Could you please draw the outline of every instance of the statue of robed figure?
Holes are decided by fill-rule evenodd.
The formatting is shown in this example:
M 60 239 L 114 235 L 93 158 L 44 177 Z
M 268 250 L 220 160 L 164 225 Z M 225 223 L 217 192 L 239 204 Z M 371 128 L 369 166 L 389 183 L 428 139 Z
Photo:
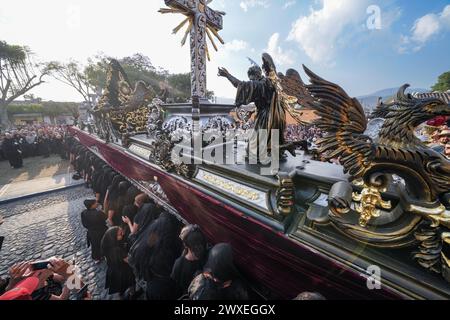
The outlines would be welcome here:
M 249 145 L 249 151 L 250 157 L 255 156 L 259 146 L 259 155 L 269 154 L 275 146 L 282 152 L 286 150 L 292 153 L 295 148 L 292 144 L 285 144 L 284 133 L 286 126 L 286 112 L 290 113 L 301 124 L 300 113 L 295 109 L 295 105 L 299 103 L 300 97 L 298 92 L 291 92 L 293 95 L 288 94 L 283 88 L 283 84 L 287 81 L 294 81 L 297 85 L 289 87 L 295 87 L 304 86 L 297 71 L 290 69 L 286 75 L 278 74 L 272 58 L 269 54 L 265 53 L 262 56 L 264 77 L 259 66 L 252 66 L 249 71 L 249 81 L 242 81 L 234 77 L 224 68 L 219 68 L 219 75 L 228 79 L 237 90 L 235 102 L 236 107 L 253 103 L 255 104 L 257 112 L 255 122 L 254 132 L 250 138 Z M 260 140 L 258 145 L 258 135 L 261 135 L 261 131 L 268 134 L 266 136 L 266 143 Z

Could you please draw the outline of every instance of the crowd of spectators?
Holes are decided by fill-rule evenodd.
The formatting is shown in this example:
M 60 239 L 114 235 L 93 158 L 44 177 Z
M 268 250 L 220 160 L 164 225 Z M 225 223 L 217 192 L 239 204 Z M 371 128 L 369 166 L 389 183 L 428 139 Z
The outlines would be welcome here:
M 163 300 L 176 299 L 218 299 L 243 300 L 251 298 L 251 291 L 234 265 L 231 245 L 224 242 L 211 247 L 197 225 L 184 225 L 172 214 L 166 211 L 91 152 L 69 136 L 66 141 L 68 156 L 75 170 L 74 179 L 85 179 L 86 186 L 93 189 L 93 198 L 84 200 L 85 209 L 80 216 L 81 223 L 86 229 L 87 245 L 91 247 L 92 258 L 97 264 L 105 263 L 107 267 L 105 282 L 105 288 L 112 299 L 128 300 L 135 299 Z M 34 262 L 24 261 L 11 266 L 8 279 L 0 279 L 0 300 L 65 300 L 73 297 L 84 300 L 92 296 L 86 291 L 80 296 L 81 289 L 72 287 L 69 280 L 73 275 L 70 262 L 53 257 L 45 261 Z
M 299 141 L 306 140 L 309 148 L 313 149 L 317 148 L 316 144 L 317 140 L 323 137 L 323 133 L 320 129 L 313 125 L 309 126 L 299 125 L 288 125 L 286 129 L 285 134 L 286 141 Z
M 417 134 L 420 140 L 421 140 L 431 148 L 436 151 L 444 155 L 450 159 L 450 117 L 441 116 L 436 118 L 429 121 L 419 129 Z
M 17 169 L 23 167 L 23 158 L 39 156 L 48 157 L 52 154 L 57 154 L 66 159 L 65 140 L 65 127 L 43 124 L 41 125 L 30 125 L 20 126 L 5 132 L 0 133 L 0 143 L 1 147 L 0 152 L 0 160 L 9 160 L 11 167 Z

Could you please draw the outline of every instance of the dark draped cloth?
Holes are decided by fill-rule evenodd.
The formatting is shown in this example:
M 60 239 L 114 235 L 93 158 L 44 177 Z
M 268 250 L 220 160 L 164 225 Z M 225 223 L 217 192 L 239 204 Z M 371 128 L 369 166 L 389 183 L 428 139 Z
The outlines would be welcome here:
M 148 300 L 175 300 L 179 298 L 181 294 L 174 280 L 167 276 L 160 277 L 155 275 L 147 284 L 146 296 Z
M 267 146 L 270 150 L 271 142 L 271 134 L 270 130 L 277 129 L 279 130 L 279 142 L 280 146 L 284 144 L 284 132 L 286 125 L 286 120 L 285 111 L 280 102 L 277 91 L 275 89 L 271 81 L 267 78 L 263 78 L 262 80 L 256 80 L 244 82 L 240 82 L 237 89 L 236 100 L 235 104 L 238 108 L 243 105 L 247 105 L 253 102 L 257 108 L 257 112 L 255 124 L 256 135 L 257 134 L 257 130 L 264 129 L 268 130 L 268 139 Z
M 186 259 L 184 255 L 180 257 L 175 261 L 172 271 L 171 277 L 175 282 L 179 291 L 183 294 L 187 294 L 189 286 L 195 276 L 202 272 L 204 261 L 197 260 L 191 261 Z
M 92 188 L 95 193 L 100 193 L 101 189 L 100 187 L 101 183 L 102 173 L 101 169 L 97 169 L 93 172 L 92 179 Z
M 50 141 L 48 137 L 44 136 L 41 136 L 37 138 L 38 144 L 39 155 L 46 157 L 49 157 L 50 155 L 51 150 L 50 149 Z
M 117 227 L 112 227 L 107 231 L 103 237 L 101 246 L 103 255 L 106 257 L 107 264 L 107 268 L 105 284 L 105 289 L 109 289 L 109 294 L 113 294 L 118 293 L 122 294 L 130 287 L 134 286 L 135 282 L 133 271 L 128 263 L 123 260 L 127 257 L 126 243 L 122 239 L 121 241 L 117 240 L 117 236 L 119 228 Z
M 105 289 L 109 289 L 109 294 L 119 293 L 123 294 L 126 290 L 134 285 L 134 275 L 132 270 L 128 264 L 123 260 L 127 257 L 127 253 L 124 247 L 119 246 L 110 249 L 106 255 L 108 268 L 107 268 L 105 284 Z
M 23 153 L 23 157 L 30 157 L 34 156 L 34 144 L 31 144 L 26 141 L 22 142 L 21 146 Z
M 122 216 L 125 216 L 129 218 L 131 222 L 134 222 L 134 219 L 137 213 L 138 209 L 134 204 L 127 204 L 127 205 L 123 207 L 122 212 Z
M 85 209 L 81 214 L 81 220 L 82 224 L 87 230 L 87 239 L 91 247 L 92 257 L 94 260 L 98 260 L 102 258 L 101 247 L 101 241 L 107 229 L 105 221 L 107 217 L 104 213 L 95 209 Z
M 108 169 L 110 170 L 104 170 L 100 179 L 99 183 L 100 199 L 99 198 L 100 203 L 103 203 L 106 195 L 107 190 L 113 179 L 116 174 L 112 170 Z
M 231 245 L 224 243 L 218 243 L 208 252 L 208 258 L 203 269 L 203 273 L 199 274 L 191 283 L 188 290 L 189 295 L 192 300 L 248 300 L 248 292 L 246 287 L 240 278 L 239 272 L 234 265 Z
M 144 203 L 138 210 L 134 217 L 134 223 L 138 225 L 139 225 L 140 230 L 141 229 L 147 226 L 152 222 L 157 219 L 160 213 L 161 213 L 161 209 L 157 207 L 154 203 Z
M 5 156 L 8 160 L 11 166 L 15 168 L 19 168 L 23 166 L 23 161 L 19 143 L 14 139 L 7 139 L 5 138 L 2 145 L 2 149 Z
M 153 221 L 151 219 L 147 220 L 147 224 L 140 227 L 138 232 L 132 245 L 129 254 L 129 262 L 133 269 L 137 278 L 150 281 L 155 275 L 162 278 L 170 277 L 174 262 L 180 256 L 182 249 L 182 244 L 179 238 L 179 233 L 181 229 L 181 225 L 177 219 L 168 213 L 162 213 L 159 218 Z

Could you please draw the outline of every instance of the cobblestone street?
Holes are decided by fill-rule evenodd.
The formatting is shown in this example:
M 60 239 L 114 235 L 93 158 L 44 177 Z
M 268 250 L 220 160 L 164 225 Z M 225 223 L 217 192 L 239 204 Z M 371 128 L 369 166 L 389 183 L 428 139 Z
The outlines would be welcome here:
M 0 213 L 4 218 L 4 223 L 0 227 L 0 235 L 6 237 L 0 255 L 0 276 L 6 276 L 10 266 L 17 262 L 28 260 L 40 260 L 55 256 L 61 257 L 69 261 L 74 259 L 84 281 L 88 283 L 94 299 L 107 299 L 107 292 L 103 289 L 106 269 L 106 263 L 96 264 L 91 260 L 90 249 L 86 247 L 86 232 L 80 222 L 80 213 L 84 209 L 83 200 L 93 196 L 91 190 L 81 186 L 67 190 L 55 192 L 45 195 L 7 204 L 1 206 Z

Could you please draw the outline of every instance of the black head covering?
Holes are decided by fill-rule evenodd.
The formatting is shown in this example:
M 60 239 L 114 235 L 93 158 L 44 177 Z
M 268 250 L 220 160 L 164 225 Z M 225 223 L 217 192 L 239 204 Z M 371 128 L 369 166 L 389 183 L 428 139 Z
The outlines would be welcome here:
M 151 269 L 154 274 L 165 276 L 169 276 L 176 258 L 180 255 L 181 247 L 181 242 L 178 236 L 180 226 L 180 222 L 171 214 L 163 212 L 155 222 L 152 229 L 152 233 L 148 239 L 148 243 L 153 252 L 151 263 Z
M 114 199 L 114 198 L 118 197 L 119 193 L 119 183 L 123 181 L 124 181 L 124 179 L 123 177 L 119 175 L 115 175 L 109 187 L 109 195 L 110 199 Z
M 118 186 L 119 195 L 124 196 L 126 196 L 127 191 L 131 184 L 127 181 L 121 181 Z
M 143 230 L 138 233 L 138 237 L 130 250 L 130 262 L 139 278 L 150 279 L 154 276 L 166 277 L 170 275 L 175 260 L 180 256 L 181 250 L 181 240 L 179 239 L 180 223 L 174 216 L 168 213 L 162 213 L 155 221 L 147 225 Z
M 133 185 L 132 185 L 128 188 L 127 193 L 127 197 L 126 202 L 129 204 L 133 204 L 135 200 L 135 198 L 140 192 L 138 188 Z
M 204 271 L 209 272 L 216 278 L 221 281 L 224 282 L 232 280 L 238 276 L 238 273 L 234 265 L 233 261 L 232 248 L 230 244 L 226 243 L 219 243 L 212 248 L 209 253 L 207 261 L 204 268 Z
M 116 175 L 116 173 L 115 172 L 111 170 L 107 170 L 104 174 L 103 176 L 102 183 L 102 189 L 105 194 L 107 189 L 109 187 L 112 181 Z
M 94 161 L 94 166 L 96 170 L 100 170 L 104 164 L 102 160 L 98 158 L 97 157 Z
M 93 206 L 92 205 L 96 203 L 96 200 L 94 199 L 86 199 L 85 201 L 84 199 L 84 204 L 87 209 L 89 209 Z
M 203 260 L 206 258 L 207 248 L 207 242 L 205 236 L 197 225 L 188 225 L 181 230 L 180 238 L 183 242 L 183 244 L 193 252 L 195 256 L 199 260 Z

